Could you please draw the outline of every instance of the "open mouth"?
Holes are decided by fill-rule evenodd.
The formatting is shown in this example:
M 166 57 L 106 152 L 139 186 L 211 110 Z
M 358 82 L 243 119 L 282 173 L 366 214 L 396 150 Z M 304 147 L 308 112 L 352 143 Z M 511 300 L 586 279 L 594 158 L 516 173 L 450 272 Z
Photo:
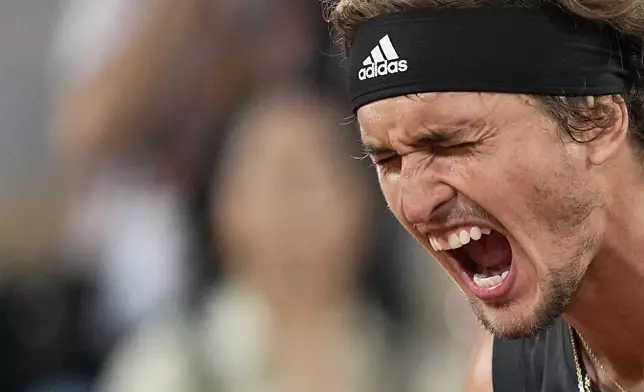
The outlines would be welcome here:
M 458 264 L 461 270 L 461 274 L 469 284 L 470 288 L 474 295 L 485 300 L 495 300 L 507 295 L 514 281 L 515 269 L 512 262 L 512 250 L 509 240 L 502 234 L 489 228 L 483 228 L 476 226 L 458 228 L 438 237 L 430 237 L 430 243 L 437 252 L 447 252 Z

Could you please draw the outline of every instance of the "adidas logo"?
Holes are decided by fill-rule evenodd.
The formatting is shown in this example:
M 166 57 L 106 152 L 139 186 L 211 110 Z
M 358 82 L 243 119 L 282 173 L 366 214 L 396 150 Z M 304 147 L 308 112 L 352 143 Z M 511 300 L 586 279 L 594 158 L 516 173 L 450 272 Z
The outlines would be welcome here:
M 406 72 L 408 69 L 408 65 L 406 60 L 399 60 L 399 57 L 390 40 L 389 35 L 386 35 L 380 40 L 378 45 L 372 50 L 370 55 L 363 63 L 364 67 L 359 71 L 358 78 L 362 81 L 380 76 L 402 72 Z

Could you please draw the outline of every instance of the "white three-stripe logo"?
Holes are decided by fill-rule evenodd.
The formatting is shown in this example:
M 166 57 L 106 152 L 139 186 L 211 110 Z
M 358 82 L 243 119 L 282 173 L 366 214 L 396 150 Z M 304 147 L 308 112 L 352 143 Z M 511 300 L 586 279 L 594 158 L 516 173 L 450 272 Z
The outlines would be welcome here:
M 399 58 L 398 54 L 393 46 L 388 34 L 380 40 L 378 45 L 371 51 L 371 55 L 366 59 L 364 60 L 363 65 L 368 66 L 377 63 L 388 61 L 398 60 Z
M 385 35 L 372 50 L 369 56 L 363 62 L 363 66 L 358 73 L 358 80 L 363 81 L 369 79 L 377 78 L 383 76 L 407 72 L 409 68 L 406 60 L 400 58 L 392 43 L 389 35 Z

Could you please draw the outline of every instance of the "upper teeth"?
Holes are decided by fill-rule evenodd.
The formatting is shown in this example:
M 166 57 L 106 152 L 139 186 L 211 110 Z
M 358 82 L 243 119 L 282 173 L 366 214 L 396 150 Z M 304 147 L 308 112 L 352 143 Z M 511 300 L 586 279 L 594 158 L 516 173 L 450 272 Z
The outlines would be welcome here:
M 491 229 L 487 228 L 482 228 L 474 226 L 468 230 L 464 229 L 459 232 L 452 233 L 446 240 L 439 239 L 438 237 L 430 237 L 429 240 L 432 247 L 435 251 L 440 251 L 457 249 L 467 244 L 471 241 L 477 241 L 481 239 L 483 235 L 488 235 L 491 233 Z

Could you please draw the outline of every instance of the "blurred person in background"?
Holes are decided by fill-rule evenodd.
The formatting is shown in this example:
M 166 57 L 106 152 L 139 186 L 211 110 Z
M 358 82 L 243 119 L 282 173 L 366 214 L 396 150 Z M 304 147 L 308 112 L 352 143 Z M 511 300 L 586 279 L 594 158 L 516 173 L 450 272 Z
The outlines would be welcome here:
M 106 373 L 102 392 L 221 391 L 388 391 L 400 389 L 402 361 L 398 361 L 391 333 L 392 322 L 373 299 L 365 294 L 360 279 L 373 256 L 366 252 L 375 235 L 373 195 L 357 161 L 351 158 L 345 132 L 337 126 L 335 113 L 313 96 L 294 90 L 278 90 L 255 101 L 231 132 L 213 179 L 210 215 L 216 244 L 223 264 L 223 280 L 208 293 L 196 317 L 186 319 L 179 314 L 145 327 L 116 352 Z
M 210 168 L 227 164 L 217 158 L 221 136 L 229 116 L 252 93 L 280 83 L 313 85 L 315 90 L 332 91 L 338 83 L 326 62 L 335 62 L 327 54 L 328 30 L 320 16 L 318 3 L 288 0 L 229 2 L 189 0 L 178 3 L 166 0 L 119 1 L 78 0 L 68 3 L 54 47 L 54 61 L 59 99 L 54 117 L 56 141 L 69 167 L 70 178 L 76 192 L 71 204 L 69 248 L 74 260 L 72 274 L 89 276 L 96 286 L 96 297 L 82 321 L 90 320 L 89 333 L 100 352 L 109 351 L 119 338 L 170 313 L 182 319 L 189 310 L 187 302 L 219 266 L 209 250 L 203 248 L 209 241 Z M 398 289 L 404 282 L 389 282 L 400 276 L 397 266 L 382 256 L 372 263 L 363 283 L 399 316 Z M 375 241 L 378 254 L 391 254 L 396 241 Z M 374 331 L 382 326 L 374 322 Z
M 68 164 L 75 195 L 70 213 L 68 247 L 76 262 L 72 267 L 95 280 L 97 292 L 95 305 L 90 309 L 97 345 L 107 347 L 121 335 L 155 314 L 186 306 L 198 273 L 188 261 L 200 248 L 199 215 L 203 212 L 201 196 L 205 175 L 228 115 L 251 91 L 279 81 L 307 79 L 316 67 L 316 25 L 306 22 L 319 17 L 317 4 L 286 0 L 226 2 L 206 0 L 169 1 L 165 0 L 72 0 L 65 7 L 54 45 L 53 62 L 59 100 L 54 114 L 55 136 L 59 150 Z
M 71 261 L 66 268 L 80 279 L 90 281 L 95 290 L 84 317 L 86 329 L 96 350 L 105 353 L 123 335 L 147 318 L 166 309 L 184 306 L 189 288 L 189 272 L 184 260 L 188 257 L 190 240 L 181 192 L 166 171 L 177 139 L 169 137 L 174 131 L 185 130 L 177 120 L 181 112 L 191 115 L 185 95 L 195 90 L 194 84 L 185 74 L 190 70 L 197 71 L 208 55 L 196 55 L 206 33 L 198 16 L 208 10 L 198 1 L 187 1 L 174 7 L 166 1 L 106 1 L 74 0 L 65 5 L 54 41 L 52 64 L 57 100 L 53 116 L 56 147 L 66 163 L 73 194 L 69 212 L 67 246 Z M 175 105 L 177 110 L 167 110 Z

